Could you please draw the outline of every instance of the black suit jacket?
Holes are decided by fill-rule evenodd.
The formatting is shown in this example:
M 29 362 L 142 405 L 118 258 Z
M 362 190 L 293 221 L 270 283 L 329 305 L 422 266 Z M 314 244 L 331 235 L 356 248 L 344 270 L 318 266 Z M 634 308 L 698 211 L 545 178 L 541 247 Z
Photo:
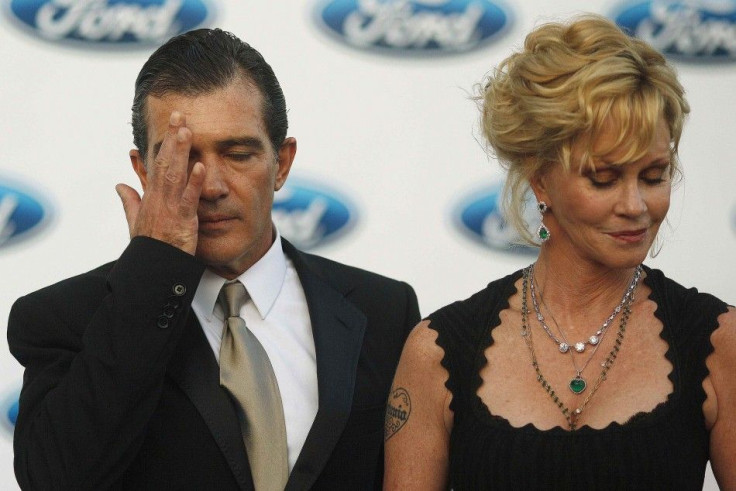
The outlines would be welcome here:
M 10 351 L 26 369 L 14 439 L 16 477 L 23 489 L 254 489 L 235 411 L 227 394 L 219 385 L 219 368 L 190 305 L 204 266 L 193 257 L 151 238 L 134 238 L 118 260 L 21 298 L 12 307 L 8 327 Z M 420 318 L 415 295 L 410 285 L 298 251 L 284 240 L 284 251 L 293 261 L 306 295 L 315 343 L 319 399 L 318 413 L 288 481 L 287 489 L 375 489 L 381 487 L 384 406 L 405 337 Z

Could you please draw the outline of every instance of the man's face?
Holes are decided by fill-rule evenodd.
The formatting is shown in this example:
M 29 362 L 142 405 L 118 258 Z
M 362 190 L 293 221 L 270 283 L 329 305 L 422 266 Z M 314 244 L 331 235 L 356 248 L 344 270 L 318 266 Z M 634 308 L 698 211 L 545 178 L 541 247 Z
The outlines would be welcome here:
M 159 98 L 148 96 L 147 103 L 148 140 L 151 144 L 145 164 L 136 151 L 131 152 L 134 167 L 145 192 L 147 184 L 147 168 L 151 168 L 168 128 L 171 111 L 178 111 L 186 117 L 186 126 L 192 131 L 192 144 L 189 155 L 189 171 L 196 162 L 203 162 L 206 172 L 198 207 L 198 239 L 196 256 L 218 274 L 227 278 L 235 278 L 263 256 L 273 242 L 271 214 L 274 192 L 282 187 L 288 175 L 296 149 L 296 140 L 287 137 L 276 155 L 273 149 L 264 124 L 262 110 L 262 93 L 244 77 L 239 77 L 228 86 L 197 96 L 169 94 Z

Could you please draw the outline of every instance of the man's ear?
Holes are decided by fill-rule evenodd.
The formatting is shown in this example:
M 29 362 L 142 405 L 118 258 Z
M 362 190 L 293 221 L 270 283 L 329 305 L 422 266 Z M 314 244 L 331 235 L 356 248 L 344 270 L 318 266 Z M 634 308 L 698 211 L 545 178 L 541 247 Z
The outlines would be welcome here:
M 136 173 L 140 180 L 143 191 L 145 192 L 147 184 L 147 170 L 145 162 L 140 153 L 138 149 L 132 149 L 129 153 L 130 160 L 135 173 Z
M 296 139 L 292 137 L 287 137 L 278 149 L 277 164 L 278 168 L 276 174 L 274 191 L 278 191 L 284 184 L 289 174 L 297 149 L 297 143 Z

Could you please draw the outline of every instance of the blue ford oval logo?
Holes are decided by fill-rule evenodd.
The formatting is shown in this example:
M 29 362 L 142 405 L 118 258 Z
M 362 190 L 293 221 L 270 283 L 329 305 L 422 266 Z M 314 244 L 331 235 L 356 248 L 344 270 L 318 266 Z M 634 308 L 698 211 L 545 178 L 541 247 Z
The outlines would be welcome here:
M 317 185 L 301 179 L 290 178 L 286 185 L 275 196 L 272 213 L 273 219 L 282 235 L 296 246 L 303 249 L 309 249 L 339 237 L 351 229 L 358 217 L 355 208 L 346 198 L 322 185 Z
M 19 404 L 18 403 L 20 391 L 16 389 L 5 395 L 5 396 L 0 403 L 0 425 L 7 434 L 12 435 L 16 424 L 18 413 Z
M 458 229 L 466 236 L 476 242 L 495 250 L 534 255 L 538 254 L 538 249 L 530 246 L 523 245 L 520 237 L 516 230 L 506 221 L 501 210 L 502 194 L 502 185 L 498 184 L 471 193 L 459 202 L 453 214 L 453 221 Z M 534 212 L 534 204 L 525 208 L 531 211 L 531 216 L 525 217 L 528 223 L 538 225 L 538 218 Z
M 639 1 L 626 3 L 614 15 L 615 22 L 635 36 L 647 42 L 666 55 L 684 61 L 699 61 L 728 62 L 736 60 L 736 0 L 654 0 L 645 2 Z
M 40 231 L 48 225 L 52 216 L 50 207 L 38 192 L 32 191 L 21 185 L 0 179 L 0 248 L 28 237 Z
M 495 38 L 511 24 L 509 10 L 487 0 L 326 0 L 318 5 L 318 21 L 328 32 L 349 45 L 363 49 L 378 49 L 386 52 L 404 54 L 432 54 L 464 52 L 478 47 Z
M 53 41 L 75 41 L 93 45 L 134 47 L 159 44 L 172 36 L 192 29 L 204 23 L 210 14 L 210 8 L 201 0 L 10 0 L 10 11 L 15 18 L 42 38 Z

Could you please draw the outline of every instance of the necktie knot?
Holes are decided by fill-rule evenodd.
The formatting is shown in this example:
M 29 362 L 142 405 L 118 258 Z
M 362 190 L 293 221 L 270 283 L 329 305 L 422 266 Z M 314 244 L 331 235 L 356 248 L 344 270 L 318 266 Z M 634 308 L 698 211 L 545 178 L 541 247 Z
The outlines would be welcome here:
M 219 295 L 219 300 L 223 308 L 226 318 L 235 317 L 239 317 L 241 308 L 247 300 L 248 297 L 247 292 L 243 284 L 239 281 L 224 284 Z

